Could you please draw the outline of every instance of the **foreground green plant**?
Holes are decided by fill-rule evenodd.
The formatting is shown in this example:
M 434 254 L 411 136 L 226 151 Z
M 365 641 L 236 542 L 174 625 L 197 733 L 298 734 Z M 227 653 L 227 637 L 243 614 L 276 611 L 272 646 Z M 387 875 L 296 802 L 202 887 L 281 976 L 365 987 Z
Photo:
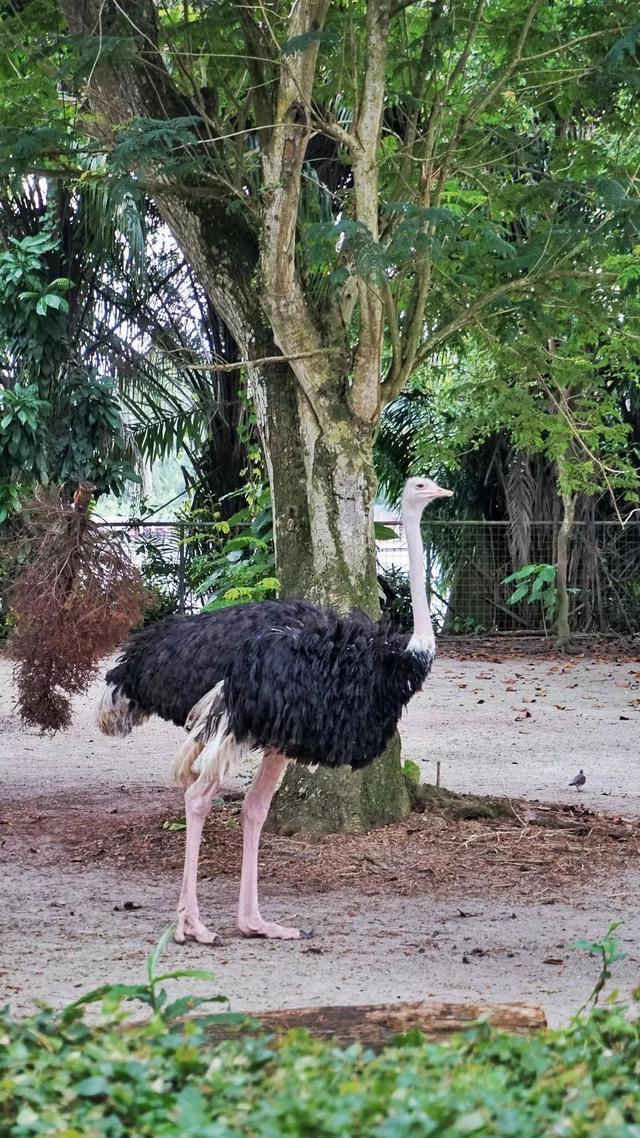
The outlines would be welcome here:
M 48 1134 L 68 1138 L 184 1138 L 222 1138 L 290 1136 L 400 1138 L 423 1135 L 537 1138 L 549 1134 L 580 1138 L 637 1138 L 640 1109 L 640 1024 L 629 1021 L 623 1008 L 596 1009 L 563 1031 L 545 1031 L 523 1037 L 500 1034 L 483 1022 L 445 1043 L 431 1043 L 414 1031 L 377 1054 L 356 1045 L 344 1048 L 317 1041 L 304 1032 L 293 1031 L 281 1041 L 245 1033 L 215 1047 L 207 1040 L 207 1027 L 221 1019 L 241 1026 L 249 1021 L 239 1015 L 205 1016 L 194 1019 L 177 1019 L 203 1002 L 203 997 L 168 1000 L 164 983 L 186 977 L 214 981 L 210 972 L 198 969 L 159 971 L 160 957 L 172 932 L 168 930 L 148 960 L 147 982 L 139 985 L 104 985 L 57 1013 L 46 1007 L 22 1022 L 0 1011 L 0 1131 L 9 1138 Z M 618 957 L 611 926 L 602 942 L 584 944 L 588 950 L 603 948 L 609 966 Z M 145 1022 L 129 1018 L 124 1007 L 131 1000 L 148 1005 L 151 1014 Z M 83 1019 L 86 1006 L 98 1003 L 102 1008 L 102 1021 L 92 1026 Z
M 523 567 L 502 580 L 502 584 L 518 583 L 512 595 L 508 599 L 508 604 L 513 605 L 523 600 L 530 604 L 538 602 L 542 605 L 546 624 L 552 624 L 556 616 L 558 603 L 557 570 L 555 565 L 543 564 L 530 564 Z
M 598 941 L 591 941 L 584 939 L 577 941 L 573 947 L 586 952 L 591 956 L 598 958 L 600 962 L 600 972 L 593 989 L 589 996 L 578 1012 L 578 1017 L 589 1005 L 596 1006 L 607 983 L 612 977 L 612 965 L 627 958 L 627 954 L 620 949 L 619 943 L 613 934 L 623 923 L 620 919 L 610 923 L 607 931 L 602 939 Z M 616 998 L 618 992 L 613 992 L 612 999 Z

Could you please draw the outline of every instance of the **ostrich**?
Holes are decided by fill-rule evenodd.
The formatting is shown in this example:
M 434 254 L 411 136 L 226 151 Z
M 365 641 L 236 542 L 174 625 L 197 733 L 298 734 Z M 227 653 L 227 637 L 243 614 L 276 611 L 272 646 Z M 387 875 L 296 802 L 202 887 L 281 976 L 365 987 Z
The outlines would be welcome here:
M 196 889 L 199 851 L 204 823 L 223 777 L 252 749 L 262 750 L 262 761 L 242 808 L 243 845 L 238 924 L 243 935 L 294 940 L 306 934 L 300 930 L 262 919 L 258 902 L 258 843 L 271 801 L 288 761 L 361 769 L 382 753 L 394 733 L 404 707 L 423 684 L 433 665 L 435 642 L 425 588 L 420 520 L 426 503 L 452 494 L 428 478 L 414 477 L 407 481 L 402 498 L 402 514 L 408 550 L 414 634 L 398 634 L 357 611 L 345 617 L 302 600 L 277 600 L 249 603 L 187 617 L 170 617 L 133 636 L 108 674 L 98 713 L 99 726 L 105 734 L 124 735 L 153 714 L 185 727 L 188 734 L 174 762 L 174 780 L 185 788 L 186 848 L 175 940 L 214 944 L 220 941 L 200 920 Z

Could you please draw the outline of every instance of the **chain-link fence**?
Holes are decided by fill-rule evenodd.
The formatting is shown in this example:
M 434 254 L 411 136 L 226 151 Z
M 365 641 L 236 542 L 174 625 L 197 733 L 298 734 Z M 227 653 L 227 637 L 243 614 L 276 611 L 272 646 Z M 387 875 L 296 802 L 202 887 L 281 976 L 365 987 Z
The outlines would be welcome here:
M 433 613 L 442 632 L 503 632 L 546 631 L 551 617 L 539 598 L 510 603 L 518 582 L 505 583 L 505 579 L 522 567 L 515 556 L 509 523 L 478 521 L 425 521 L 423 527 L 426 556 L 426 573 Z M 640 631 L 640 521 L 633 520 L 622 526 L 616 522 L 575 523 L 573 530 L 568 575 L 571 594 L 571 624 L 574 631 L 629 633 Z M 133 554 L 149 582 L 167 597 L 167 607 L 182 612 L 198 611 L 207 597 L 199 596 L 193 566 L 219 547 L 219 539 L 202 523 L 168 522 L 141 522 L 134 527 L 124 523 L 116 527 L 127 534 Z M 527 529 L 528 564 L 554 565 L 556 560 L 558 524 L 534 521 Z M 397 539 L 378 543 L 379 570 L 383 575 L 391 570 L 397 579 L 409 567 L 401 522 L 387 521 L 397 534 Z

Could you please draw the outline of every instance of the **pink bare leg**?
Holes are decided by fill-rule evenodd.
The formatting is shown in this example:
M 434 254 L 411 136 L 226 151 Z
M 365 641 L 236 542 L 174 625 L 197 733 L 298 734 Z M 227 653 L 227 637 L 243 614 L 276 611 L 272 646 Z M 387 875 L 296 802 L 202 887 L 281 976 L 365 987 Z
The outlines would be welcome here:
M 204 783 L 199 779 L 185 791 L 186 825 L 186 844 L 182 888 L 179 900 L 175 940 L 179 943 L 183 943 L 188 939 L 193 939 L 200 943 L 207 944 L 220 943 L 219 938 L 200 921 L 197 897 L 197 878 L 199 854 L 203 826 L 219 784 Z
M 266 751 L 257 774 L 245 797 L 242 810 L 243 838 L 243 854 L 238 914 L 238 925 L 244 936 L 252 936 L 287 939 L 298 939 L 303 935 L 300 930 L 265 921 L 260 914 L 258 902 L 258 851 L 261 832 L 275 791 L 288 760 L 275 751 Z

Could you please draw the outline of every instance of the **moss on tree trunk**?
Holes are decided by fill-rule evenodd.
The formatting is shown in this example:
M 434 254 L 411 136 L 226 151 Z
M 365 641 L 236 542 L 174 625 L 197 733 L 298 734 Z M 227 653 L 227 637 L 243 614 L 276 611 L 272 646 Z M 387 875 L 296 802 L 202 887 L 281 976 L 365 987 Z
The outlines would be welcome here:
M 575 496 L 563 492 L 562 498 L 563 504 L 563 518 L 558 535 L 557 550 L 557 580 L 558 604 L 556 648 L 563 653 L 571 652 L 572 647 L 569 617 L 568 568 L 569 560 L 569 551 L 575 511 Z
M 314 771 L 300 764 L 291 764 L 280 789 L 273 802 L 268 824 L 270 829 L 288 835 L 300 833 L 313 837 L 338 832 L 364 832 L 376 826 L 385 825 L 404 817 L 411 808 L 405 781 L 401 768 L 399 735 L 397 734 L 384 754 L 361 772 L 348 769 L 333 770 L 321 767 Z

